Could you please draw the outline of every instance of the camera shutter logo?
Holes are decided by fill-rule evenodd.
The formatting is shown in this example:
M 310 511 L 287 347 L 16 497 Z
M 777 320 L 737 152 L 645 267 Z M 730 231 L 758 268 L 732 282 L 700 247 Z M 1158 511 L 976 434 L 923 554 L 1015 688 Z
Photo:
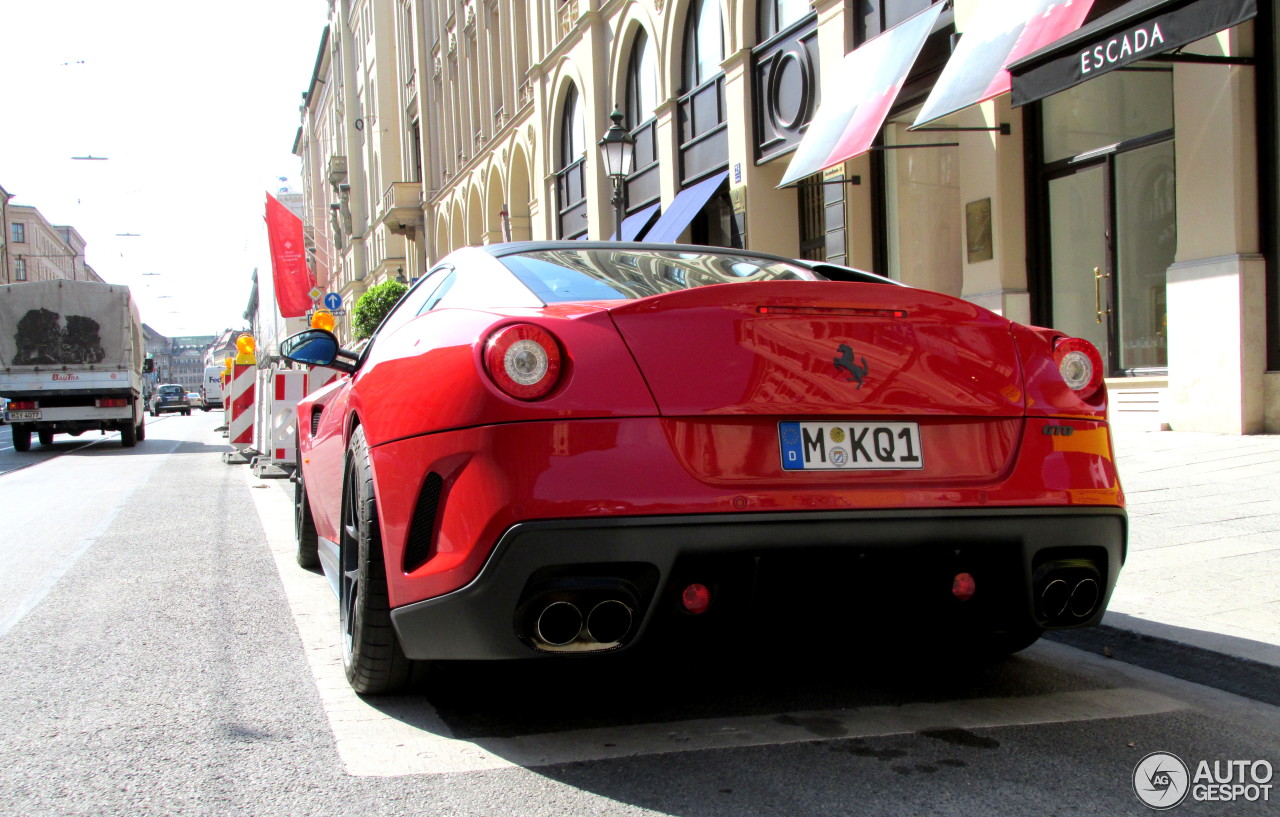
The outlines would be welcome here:
M 1187 796 L 1190 786 L 1190 778 L 1189 769 L 1183 761 L 1175 755 L 1164 752 L 1157 752 L 1146 755 L 1136 766 L 1133 773 L 1133 787 L 1136 795 L 1145 805 L 1154 810 L 1167 810 L 1179 805 Z

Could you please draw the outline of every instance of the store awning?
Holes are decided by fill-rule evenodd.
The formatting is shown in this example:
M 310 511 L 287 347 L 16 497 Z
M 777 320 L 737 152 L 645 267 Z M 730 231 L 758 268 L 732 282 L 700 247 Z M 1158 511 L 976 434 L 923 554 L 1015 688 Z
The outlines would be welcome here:
M 728 177 L 728 171 L 722 171 L 679 192 L 671 204 L 644 237 L 646 242 L 669 243 L 676 242 L 685 229 L 724 183 Z
M 1039 49 L 1078 29 L 1090 10 L 1093 0 L 985 0 L 969 22 L 955 50 L 913 124 L 913 128 L 1010 91 L 1010 76 L 1006 65 Z
M 1257 0 L 1133 0 L 1081 28 L 1077 31 L 1011 64 L 1013 106 L 1020 106 L 1046 97 L 1123 66 L 1179 48 L 1249 20 L 1257 15 Z
M 626 217 L 622 222 L 621 241 L 634 241 L 650 223 L 660 208 L 660 204 L 656 203 Z M 616 230 L 609 240 L 618 240 Z
M 929 34 L 946 4 L 936 3 L 926 10 L 873 38 L 846 55 L 834 76 L 823 75 L 823 99 L 794 154 L 779 186 L 783 187 L 864 153 L 869 150 Z

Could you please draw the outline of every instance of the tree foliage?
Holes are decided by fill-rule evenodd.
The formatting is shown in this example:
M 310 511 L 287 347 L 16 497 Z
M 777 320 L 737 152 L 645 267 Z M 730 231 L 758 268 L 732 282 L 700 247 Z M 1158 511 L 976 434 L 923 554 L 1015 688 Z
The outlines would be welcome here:
M 369 338 L 385 316 L 408 290 L 406 285 L 393 280 L 389 280 L 371 287 L 358 298 L 352 312 L 352 327 L 356 339 Z

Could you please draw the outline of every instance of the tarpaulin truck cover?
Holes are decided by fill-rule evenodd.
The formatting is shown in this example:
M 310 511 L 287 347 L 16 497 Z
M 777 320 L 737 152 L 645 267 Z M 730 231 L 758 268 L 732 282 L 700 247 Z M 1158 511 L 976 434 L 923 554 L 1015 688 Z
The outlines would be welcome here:
M 128 287 L 97 282 L 54 280 L 0 286 L 0 371 L 11 372 L 49 370 L 140 371 L 143 357 L 140 319 Z

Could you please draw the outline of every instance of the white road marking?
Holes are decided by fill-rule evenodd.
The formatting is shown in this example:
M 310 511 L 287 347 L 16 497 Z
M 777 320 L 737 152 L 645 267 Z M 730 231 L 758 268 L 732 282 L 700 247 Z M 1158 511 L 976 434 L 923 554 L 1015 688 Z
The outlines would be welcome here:
M 630 725 L 504 738 L 457 739 L 426 700 L 411 715 L 400 706 L 395 718 L 365 703 L 346 683 L 341 663 L 337 606 L 327 580 L 296 565 L 291 502 L 280 490 L 266 488 L 246 470 L 246 480 L 260 490 L 251 490 L 316 682 L 342 760 L 349 775 L 382 777 L 471 772 L 669 753 L 830 740 L 831 732 L 850 738 L 907 734 L 927 729 L 975 729 L 1084 721 L 1165 713 L 1189 708 L 1187 703 L 1148 690 L 1127 687 L 1067 692 L 1014 698 L 984 698 L 942 702 Z M 815 735 L 804 724 L 821 718 L 828 736 Z

